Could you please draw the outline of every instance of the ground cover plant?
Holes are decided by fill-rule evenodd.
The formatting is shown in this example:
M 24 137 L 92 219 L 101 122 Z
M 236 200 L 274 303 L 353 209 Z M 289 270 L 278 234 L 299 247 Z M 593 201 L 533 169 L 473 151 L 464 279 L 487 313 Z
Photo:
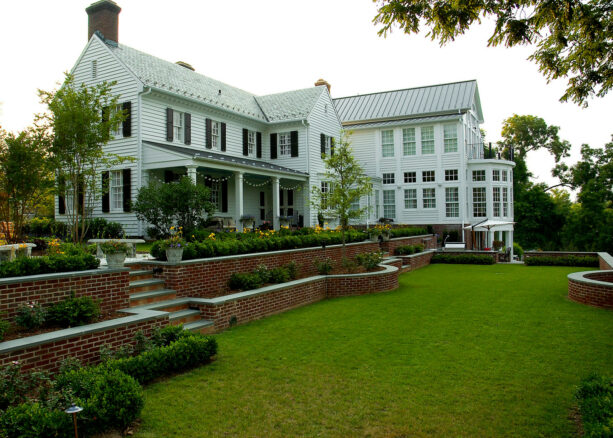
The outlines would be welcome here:
M 352 436 L 425 437 L 438 436 L 576 436 L 576 424 L 568 417 L 577 403 L 573 395 L 581 379 L 592 372 L 613 375 L 613 313 L 567 300 L 567 274 L 578 270 L 565 267 L 434 265 L 400 276 L 400 289 L 386 293 L 328 300 L 234 328 L 216 336 L 220 352 L 213 364 L 150 386 L 145 391 L 145 403 L 136 437 L 295 436 L 347 437 Z

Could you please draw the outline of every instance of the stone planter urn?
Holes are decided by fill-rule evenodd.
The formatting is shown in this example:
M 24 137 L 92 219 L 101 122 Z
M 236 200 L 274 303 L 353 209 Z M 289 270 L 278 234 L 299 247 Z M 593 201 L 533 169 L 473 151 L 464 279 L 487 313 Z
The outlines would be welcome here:
M 123 268 L 126 256 L 127 255 L 123 252 L 119 252 L 115 253 L 109 253 L 105 254 L 108 269 L 116 269 Z
M 183 248 L 168 248 L 167 250 L 166 248 L 166 253 L 167 261 L 170 263 L 177 263 L 181 261 L 182 260 Z
M 379 240 L 379 234 L 372 234 L 369 236 L 369 240 L 372 242 L 378 242 Z
M 382 233 L 381 236 L 383 241 L 389 241 L 390 237 L 390 233 Z

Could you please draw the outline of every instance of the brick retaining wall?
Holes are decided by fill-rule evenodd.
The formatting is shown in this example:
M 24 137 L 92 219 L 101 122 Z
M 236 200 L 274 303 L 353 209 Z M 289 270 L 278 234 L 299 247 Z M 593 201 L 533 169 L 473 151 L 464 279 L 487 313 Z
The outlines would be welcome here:
M 433 235 L 422 235 L 418 236 L 404 237 L 397 238 L 393 238 L 387 241 L 381 242 L 381 249 L 393 255 L 395 248 L 402 246 L 411 245 L 415 245 L 420 244 L 424 245 L 424 249 L 436 249 L 437 242 Z
M 613 270 L 613 257 L 609 254 L 605 252 L 600 252 L 598 253 L 599 261 L 599 266 L 600 270 Z
M 392 290 L 398 288 L 398 281 L 399 267 L 393 265 L 393 269 L 387 269 L 383 271 L 350 275 L 332 275 L 326 277 L 326 296 L 331 298 L 336 297 L 361 295 Z
M 613 310 L 613 270 L 609 271 L 590 271 L 574 273 L 568 275 L 569 282 L 568 289 L 568 295 L 570 299 L 584 304 Z
M 424 252 L 407 256 L 403 256 L 402 258 L 405 264 L 410 266 L 410 271 L 412 271 L 421 268 L 430 264 L 431 260 L 435 253 L 435 251 L 427 251 L 429 252 Z
M 0 279 L 0 312 L 6 313 L 2 317 L 10 320 L 14 318 L 19 307 L 31 301 L 35 301 L 44 306 L 59 302 L 70 296 L 71 291 L 74 291 L 76 296 L 90 296 L 94 299 L 101 299 L 100 305 L 102 314 L 110 313 L 129 306 L 129 269 L 112 270 L 98 269 L 96 270 L 39 275 L 24 277 L 17 277 Z

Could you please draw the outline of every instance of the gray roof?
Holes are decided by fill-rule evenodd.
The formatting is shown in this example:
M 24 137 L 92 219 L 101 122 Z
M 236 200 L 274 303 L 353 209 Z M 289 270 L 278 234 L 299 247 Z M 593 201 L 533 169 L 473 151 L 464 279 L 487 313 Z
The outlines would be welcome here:
M 458 113 L 471 109 L 473 102 L 476 107 L 477 117 L 482 120 L 481 108 L 476 80 L 467 81 L 376 93 L 346 97 L 334 99 L 334 104 L 343 124 L 351 124 L 356 122 L 377 121 L 406 118 L 417 116 Z
M 211 152 L 207 150 L 189 148 L 181 146 L 169 145 L 145 140 L 142 144 L 158 147 L 166 150 L 184 155 L 193 159 L 207 160 L 233 164 L 237 164 L 258 169 L 262 169 L 304 176 L 308 176 L 307 173 L 289 168 L 272 164 L 262 161 Z
M 377 122 L 358 123 L 349 125 L 347 128 L 351 130 L 356 129 L 362 129 L 392 126 L 398 126 L 412 124 L 417 124 L 447 121 L 460 118 L 461 114 L 455 114 L 436 116 L 418 117 L 399 119 Z
M 299 120 L 307 117 L 324 87 L 321 86 L 264 96 L 257 96 L 248 92 L 203 75 L 182 66 L 161 59 L 121 44 L 105 41 L 111 51 L 144 85 L 170 92 L 181 97 L 188 97 L 219 108 L 223 110 L 236 113 L 265 122 L 280 122 L 288 120 Z

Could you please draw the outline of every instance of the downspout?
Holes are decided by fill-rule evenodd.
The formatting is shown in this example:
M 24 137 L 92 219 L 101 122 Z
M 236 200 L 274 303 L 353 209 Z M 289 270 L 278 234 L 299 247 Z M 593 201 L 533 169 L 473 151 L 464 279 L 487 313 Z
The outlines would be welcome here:
M 137 165 L 137 180 L 139 190 L 142 186 L 142 166 L 143 158 L 142 135 L 142 97 L 151 93 L 152 91 L 151 86 L 145 91 L 139 92 L 137 105 L 138 117 L 137 140 L 137 154 L 138 158 Z M 138 225 L 138 232 L 140 236 L 144 236 L 143 227 L 143 222 L 139 220 Z

